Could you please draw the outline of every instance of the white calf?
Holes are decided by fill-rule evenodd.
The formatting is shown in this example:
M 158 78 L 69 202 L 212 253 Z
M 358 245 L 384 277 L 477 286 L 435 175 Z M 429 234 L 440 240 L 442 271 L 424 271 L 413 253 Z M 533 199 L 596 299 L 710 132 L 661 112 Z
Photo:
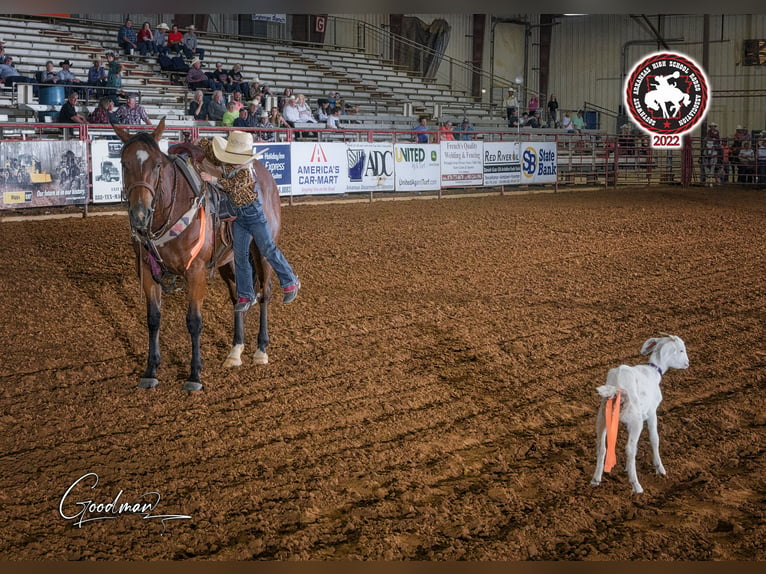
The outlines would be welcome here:
M 619 421 L 625 424 L 629 434 L 626 447 L 626 469 L 634 493 L 642 493 L 643 490 L 637 479 L 635 460 L 638 440 L 646 420 L 648 428 L 653 457 L 653 463 L 658 474 L 662 475 L 666 474 L 660 458 L 656 410 L 662 400 L 660 385 L 662 375 L 669 369 L 686 369 L 690 365 L 684 343 L 681 338 L 671 335 L 667 335 L 660 338 L 651 338 L 644 343 L 640 351 L 642 355 L 650 355 L 648 364 L 633 366 L 622 365 L 608 371 L 606 384 L 598 387 L 597 392 L 603 397 L 597 417 L 596 429 L 597 433 L 597 459 L 595 472 L 591 484 L 595 486 L 600 484 L 604 467 L 606 452 L 606 401 L 619 393 L 621 403 Z

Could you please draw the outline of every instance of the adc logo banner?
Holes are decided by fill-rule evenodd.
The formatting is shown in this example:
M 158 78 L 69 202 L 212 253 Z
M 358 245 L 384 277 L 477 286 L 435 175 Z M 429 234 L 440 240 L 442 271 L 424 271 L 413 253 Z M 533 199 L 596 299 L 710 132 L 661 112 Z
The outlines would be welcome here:
M 395 181 L 394 177 L 395 167 L 393 145 L 386 143 L 372 143 L 361 142 L 347 144 L 347 163 L 348 181 L 347 192 L 372 191 L 394 191 Z

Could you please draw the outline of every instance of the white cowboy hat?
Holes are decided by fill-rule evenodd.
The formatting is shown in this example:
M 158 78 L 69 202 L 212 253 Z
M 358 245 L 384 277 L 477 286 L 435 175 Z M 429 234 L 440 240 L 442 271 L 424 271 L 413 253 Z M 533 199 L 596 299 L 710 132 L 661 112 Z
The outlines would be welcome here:
M 196 30 L 195 26 L 192 24 L 187 27 L 188 30 Z
M 190 65 L 191 66 L 192 66 L 197 63 L 199 63 L 202 61 L 197 57 L 196 56 L 191 60 Z
M 264 152 L 253 153 L 253 139 L 251 134 L 243 131 L 231 131 L 227 139 L 219 136 L 214 136 L 213 141 L 213 149 L 215 157 L 222 162 L 235 165 L 246 164 L 262 156 Z
M 168 24 L 167 24 L 163 22 L 156 27 L 159 29 L 169 30 L 169 28 Z

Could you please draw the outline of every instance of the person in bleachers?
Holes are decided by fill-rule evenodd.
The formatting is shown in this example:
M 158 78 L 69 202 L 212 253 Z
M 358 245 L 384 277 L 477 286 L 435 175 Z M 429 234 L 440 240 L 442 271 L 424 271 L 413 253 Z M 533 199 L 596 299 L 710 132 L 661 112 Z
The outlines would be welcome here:
M 140 56 L 155 55 L 156 51 L 153 31 L 152 31 L 150 22 L 145 21 L 137 34 L 137 44 Z
M 317 117 L 317 121 L 326 123 L 328 118 L 331 114 L 332 108 L 330 108 L 329 101 L 323 97 L 319 101 L 319 105 L 316 118 Z
M 207 107 L 204 99 L 204 95 L 202 90 L 199 89 L 195 91 L 194 97 L 190 103 L 187 114 L 193 116 L 194 120 L 207 120 Z
M 131 55 L 137 48 L 137 36 L 136 32 L 132 27 L 132 21 L 128 18 L 120 29 L 119 29 L 117 37 L 117 43 L 120 48 L 123 49 L 125 55 Z
M 296 100 L 296 107 L 298 111 L 299 121 L 309 123 L 317 123 L 317 119 L 315 118 L 312 110 L 306 99 L 304 94 L 298 94 Z
M 259 115 L 265 111 L 261 106 L 259 98 L 258 100 L 253 100 L 248 103 L 248 107 L 249 117 L 253 118 L 254 122 L 261 116 Z
M 70 86 L 80 84 L 82 83 L 80 79 L 76 77 L 74 73 L 71 70 L 71 62 L 67 59 L 59 63 L 59 65 L 62 69 L 58 72 L 58 83 Z M 81 90 L 76 87 L 66 87 L 66 94 L 72 91 L 76 91 L 80 94 Z
M 538 128 L 542 127 L 540 115 L 540 110 L 536 109 L 532 115 L 528 119 L 526 123 L 527 127 Z
M 81 113 L 77 110 L 78 95 L 76 91 L 72 90 L 68 95 L 66 100 L 59 111 L 58 120 L 59 123 L 75 123 L 84 124 L 88 123 L 86 116 Z
M 178 30 L 178 26 L 174 24 L 171 31 L 167 35 L 168 47 L 169 51 L 176 55 L 181 53 L 183 50 L 183 34 Z
M 268 112 L 262 111 L 257 117 L 257 121 L 254 128 L 261 130 L 275 127 L 270 121 Z M 275 141 L 275 133 L 272 131 L 259 131 L 255 133 L 259 142 L 271 142 Z
M 148 125 L 153 125 L 144 107 L 137 103 L 137 96 L 134 92 L 127 95 L 127 101 L 116 110 L 116 118 L 120 124 L 133 125 L 141 125 L 142 122 Z
M 234 103 L 237 111 L 243 107 L 245 107 L 245 103 L 242 100 L 242 93 L 238 90 L 234 90 L 229 100 L 229 101 Z
M 0 80 L 6 87 L 12 87 L 17 83 L 35 83 L 35 79 L 30 77 L 23 76 L 18 72 L 13 63 L 13 58 L 10 56 L 6 56 L 3 63 L 0 63 Z
M 40 74 L 40 82 L 42 83 L 51 84 L 58 83 L 59 79 L 59 74 L 54 69 L 54 64 L 52 60 L 48 60 L 45 65 L 45 69 Z
M 223 69 L 223 63 L 218 61 L 215 65 L 215 70 L 208 75 L 211 77 L 214 82 L 214 89 L 224 91 L 227 93 L 232 93 L 236 87 L 231 77 L 227 71 Z
M 201 60 L 204 60 L 205 50 L 198 45 L 199 38 L 196 34 L 196 29 L 194 25 L 189 25 L 187 28 L 187 32 L 182 35 L 182 49 L 186 58 L 190 59 L 196 56 Z
M 190 67 L 185 79 L 185 83 L 190 90 L 214 90 L 214 83 L 201 68 L 201 62 L 199 58 L 195 57 L 190 63 Z
M 226 108 L 226 112 L 223 114 L 221 122 L 222 125 L 228 127 L 232 127 L 235 120 L 239 117 L 239 113 L 235 104 L 233 101 L 229 101 Z
M 244 77 L 242 73 L 242 69 L 241 64 L 235 63 L 229 73 L 232 82 L 235 86 L 235 89 L 239 90 L 242 94 L 246 94 L 249 98 L 250 90 L 250 86 L 248 82 L 244 80 Z
M 251 127 L 255 127 L 250 123 L 249 111 L 248 108 L 243 106 L 239 109 L 238 113 L 238 117 L 233 121 L 232 126 L 244 129 Z
M 4 44 L 0 44 L 0 64 L 2 64 L 6 63 L 7 54 L 5 53 L 5 49 Z
M 105 94 L 109 95 L 116 106 L 118 102 L 118 95 L 122 93 L 122 74 L 124 67 L 122 63 L 118 60 L 113 52 L 107 52 L 107 78 Z
M 271 123 L 274 128 L 287 128 L 291 127 L 286 121 L 281 114 L 276 106 L 271 107 L 271 112 L 269 116 L 269 123 Z
M 92 124 L 105 124 L 118 123 L 116 115 L 114 111 L 114 101 L 109 97 L 105 96 L 100 98 L 97 107 L 88 115 L 88 122 Z
M 215 90 L 212 97 L 207 106 L 207 119 L 214 122 L 219 123 L 223 120 L 223 116 L 226 111 L 226 105 L 223 98 L 223 94 L 221 90 Z
M 275 94 L 272 90 L 272 85 L 268 82 L 264 82 L 261 91 L 261 105 L 265 108 L 268 104 L 268 98 L 276 98 Z
M 167 24 L 163 22 L 157 26 L 157 30 L 153 33 L 154 39 L 154 50 L 157 55 L 163 55 L 167 56 L 169 51 L 168 44 L 168 32 L 169 28 Z
M 294 96 L 290 96 L 287 101 L 282 112 L 284 120 L 287 122 L 290 127 L 295 127 L 295 123 L 301 121 L 299 112 L 297 106 L 297 98 Z
M 425 116 L 420 116 L 418 125 L 412 130 L 417 133 L 414 139 L 417 143 L 426 144 L 429 142 L 428 127 L 428 118 Z
M 338 106 L 331 109 L 330 114 L 327 119 L 326 124 L 327 129 L 340 129 L 339 121 L 341 114 L 341 110 Z
M 286 103 L 290 97 L 294 95 L 291 87 L 285 87 L 282 94 L 277 97 L 277 106 L 282 114 L 284 112 L 284 108 Z
M 93 58 L 92 66 L 88 70 L 88 74 L 87 85 L 98 89 L 89 90 L 89 93 L 97 97 L 101 97 L 103 94 L 103 89 L 106 85 L 108 73 L 106 69 L 103 66 L 100 56 L 96 55 Z
M 473 126 L 469 122 L 468 118 L 463 118 L 461 125 L 456 128 L 455 131 L 457 136 L 457 140 L 466 141 L 474 140 L 472 139 L 474 138 L 473 134 L 475 130 Z
M 518 111 L 519 107 L 518 100 L 515 94 L 515 89 L 512 87 L 508 87 L 508 94 L 504 102 L 506 110 L 506 115 L 508 122 L 508 127 L 516 127 L 518 124 Z
M 447 119 L 442 125 L 439 129 L 439 141 L 454 141 L 453 129 L 453 125 L 451 121 Z

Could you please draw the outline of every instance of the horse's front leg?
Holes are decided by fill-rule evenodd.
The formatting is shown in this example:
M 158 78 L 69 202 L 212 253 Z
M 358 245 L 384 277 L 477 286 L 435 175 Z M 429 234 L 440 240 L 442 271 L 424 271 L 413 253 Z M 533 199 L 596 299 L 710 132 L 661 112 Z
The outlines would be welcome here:
M 139 263 L 143 267 L 141 271 L 142 287 L 146 298 L 147 310 L 148 341 L 149 347 L 148 352 L 147 367 L 139 381 L 138 387 L 146 389 L 157 387 L 158 382 L 156 377 L 161 358 L 159 338 L 161 319 L 161 310 L 162 294 L 161 287 L 153 280 L 149 266 Z
M 245 313 L 238 313 L 234 312 L 234 331 L 232 345 L 231 349 L 223 364 L 224 368 L 231 368 L 241 366 L 242 362 L 241 356 L 245 346 L 244 333 L 245 320 L 244 322 Z M 219 273 L 226 284 L 229 292 L 230 300 L 233 306 L 237 300 L 237 293 L 234 269 L 232 263 L 227 264 L 219 267 Z
M 200 391 L 204 387 L 201 383 L 200 375 L 203 365 L 201 357 L 200 342 L 203 325 L 202 312 L 202 306 L 206 292 L 206 285 L 204 265 L 195 265 L 186 274 L 189 295 L 186 322 L 191 339 L 192 353 L 189 377 L 183 386 L 183 390 L 194 391 Z
M 256 364 L 268 364 L 268 358 L 267 349 L 270 341 L 268 333 L 268 311 L 271 294 L 271 275 L 272 271 L 265 258 L 261 258 L 257 270 L 261 291 L 258 341 L 257 342 L 257 348 L 253 355 L 253 359 Z

